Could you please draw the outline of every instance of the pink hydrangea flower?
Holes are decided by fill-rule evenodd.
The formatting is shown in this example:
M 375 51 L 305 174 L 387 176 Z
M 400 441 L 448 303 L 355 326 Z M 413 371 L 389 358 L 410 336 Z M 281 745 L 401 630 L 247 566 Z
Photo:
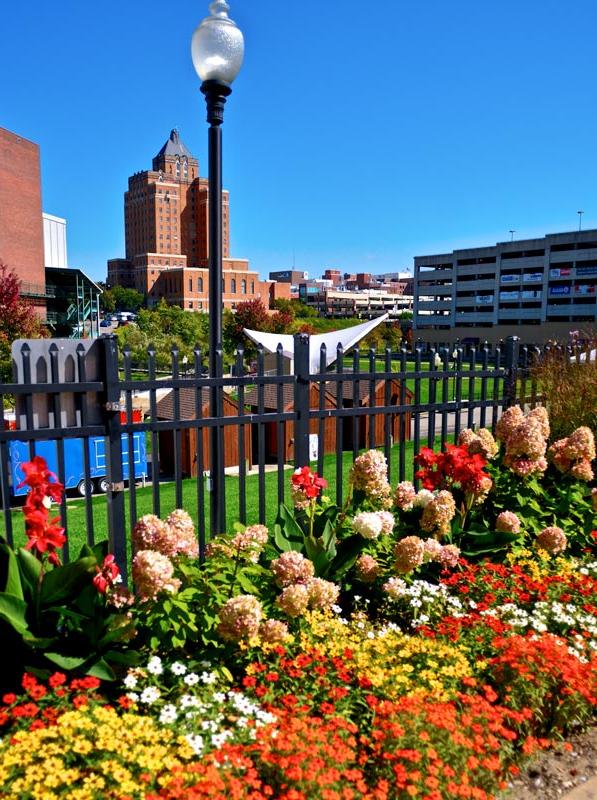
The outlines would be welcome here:
M 365 493 L 369 500 L 382 508 L 389 508 L 391 504 L 391 489 L 387 477 L 387 462 L 384 454 L 380 451 L 372 449 L 356 458 L 350 470 L 350 480 L 354 488 Z
M 552 526 L 544 529 L 537 535 L 536 542 L 537 547 L 553 555 L 563 552 L 567 546 L 567 538 L 564 532 L 560 527 Z
M 433 533 L 440 537 L 446 535 L 450 529 L 450 522 L 454 518 L 456 511 L 456 506 L 452 493 L 446 490 L 442 490 L 425 506 L 421 520 L 421 529 L 429 533 Z
M 286 614 L 290 617 L 297 617 L 303 615 L 307 609 L 309 604 L 309 591 L 306 585 L 301 583 L 286 586 L 276 601 L 276 605 Z
M 471 429 L 464 429 L 460 434 L 458 440 L 458 444 L 467 446 L 470 454 L 479 454 L 489 460 L 495 457 L 499 448 L 491 432 L 486 428 L 482 428 L 475 432 Z
M 396 571 L 400 574 L 405 574 L 412 571 L 423 563 L 425 550 L 423 540 L 415 536 L 409 536 L 399 541 L 396 545 L 394 551 Z
M 424 549 L 425 559 L 429 561 L 439 561 L 441 553 L 443 548 L 440 542 L 433 538 L 429 538 L 423 541 Z
M 398 484 L 395 495 L 395 503 L 398 508 L 403 511 L 411 511 L 417 494 L 413 484 L 409 481 L 404 481 Z
M 165 532 L 166 525 L 163 521 L 153 514 L 149 514 L 140 518 L 135 524 L 132 531 L 132 540 L 134 551 L 145 550 L 158 550 L 158 543 L 162 541 L 165 537 L 166 531 Z
M 439 559 L 440 563 L 446 568 L 455 568 L 458 564 L 460 553 L 460 549 L 454 545 L 449 544 L 443 546 Z
M 273 644 L 284 642 L 289 636 L 288 626 L 284 622 L 273 619 L 269 619 L 261 623 L 258 633 L 262 642 Z
M 150 550 L 139 550 L 133 559 L 132 572 L 134 583 L 141 600 L 155 599 L 160 593 L 176 593 L 180 587 L 181 581 L 174 577 L 174 566 L 168 557 L 156 551 Z
M 357 579 L 363 583 L 373 583 L 379 575 L 380 569 L 379 565 L 375 558 L 367 554 L 363 554 L 357 559 L 355 567 Z
M 326 610 L 330 609 L 337 601 L 339 594 L 339 587 L 333 583 L 320 578 L 313 578 L 308 581 L 307 586 L 309 601 L 309 605 L 310 609 Z
M 254 595 L 240 595 L 227 601 L 218 613 L 219 622 L 217 631 L 224 640 L 236 642 L 256 637 L 259 631 L 263 613 L 260 601 Z
M 514 533 L 516 534 L 520 532 L 521 528 L 521 523 L 519 518 L 514 512 L 508 511 L 503 511 L 497 516 L 495 527 L 496 531 L 503 532 Z
M 279 558 L 273 560 L 270 565 L 276 584 L 280 587 L 286 587 L 298 583 L 305 583 L 314 576 L 314 567 L 312 562 L 304 557 L 301 553 L 294 551 L 288 551 L 281 554 Z

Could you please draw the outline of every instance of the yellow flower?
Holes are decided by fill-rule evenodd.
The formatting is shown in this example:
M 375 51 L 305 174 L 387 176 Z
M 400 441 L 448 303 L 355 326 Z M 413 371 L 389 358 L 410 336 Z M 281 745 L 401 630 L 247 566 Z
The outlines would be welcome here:
M 38 800 L 54 800 L 61 797 L 70 800 L 94 800 L 102 796 L 129 796 L 135 800 L 142 800 L 149 787 L 138 779 L 143 772 L 149 773 L 158 785 L 161 776 L 193 759 L 193 752 L 186 742 L 172 732 L 158 727 L 151 718 L 128 713 L 119 715 L 109 708 L 85 708 L 65 713 L 54 727 L 27 732 L 18 732 L 12 745 L 7 740 L 0 745 L 0 797 L 6 800 L 22 800 L 25 796 Z
M 473 675 L 473 669 L 462 647 L 408 635 L 391 628 L 375 628 L 364 615 L 355 615 L 347 626 L 336 618 L 321 612 L 312 612 L 307 619 L 308 625 L 301 635 L 301 643 L 304 648 L 314 647 L 332 656 L 341 656 L 347 647 L 353 654 L 351 663 L 358 676 L 366 676 L 377 690 L 383 691 L 390 700 L 399 696 L 422 693 L 431 694 L 438 699 L 449 699 L 458 690 L 461 678 Z

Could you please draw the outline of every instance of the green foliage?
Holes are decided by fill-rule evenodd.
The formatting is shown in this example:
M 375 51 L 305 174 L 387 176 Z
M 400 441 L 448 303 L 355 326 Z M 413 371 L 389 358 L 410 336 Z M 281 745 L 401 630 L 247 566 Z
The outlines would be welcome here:
M 205 356 L 207 352 L 209 329 L 209 318 L 207 314 L 188 312 L 175 305 L 169 305 L 162 301 L 155 310 L 141 309 L 136 324 L 118 328 L 116 332 L 121 350 L 126 346 L 131 347 L 131 358 L 133 365 L 147 368 L 147 350 L 151 345 L 155 349 L 157 369 L 169 370 L 171 366 L 171 352 L 174 347 L 179 350 L 179 364 L 185 356 L 191 368 L 194 363 L 194 348 L 199 346 Z
M 290 510 L 285 504 L 280 505 L 278 517 L 274 525 L 274 543 L 278 552 L 294 550 L 301 553 L 313 562 L 316 576 L 335 582 L 340 581 L 351 568 L 365 547 L 365 541 L 360 535 L 352 533 L 350 527 L 345 520 L 345 515 L 336 505 L 324 503 L 319 505 L 313 501 L 305 511 Z
M 522 530 L 534 537 L 546 527 L 557 526 L 563 530 L 568 540 L 568 551 L 573 555 L 579 555 L 588 547 L 594 545 L 590 534 L 595 525 L 590 488 L 587 484 L 557 472 L 552 466 L 542 478 L 534 476 L 523 479 L 498 464 L 489 466 L 494 485 L 487 502 L 478 516 L 482 514 L 484 519 L 494 519 L 503 511 L 513 511 L 522 522 Z
M 0 634 L 12 657 L 0 665 L 0 682 L 8 685 L 26 668 L 41 676 L 57 668 L 96 676 L 104 680 L 114 680 L 115 665 L 135 663 L 134 651 L 125 652 L 124 642 L 131 636 L 130 623 L 125 616 L 113 612 L 107 607 L 105 596 L 98 592 L 91 581 L 108 550 L 108 542 L 91 547 L 84 546 L 78 559 L 64 565 L 52 567 L 42 563 L 26 549 L 13 550 L 3 541 L 0 546 Z
M 106 312 L 123 311 L 135 312 L 144 306 L 145 302 L 144 295 L 134 289 L 120 286 L 116 286 L 105 290 L 100 297 L 100 305 Z

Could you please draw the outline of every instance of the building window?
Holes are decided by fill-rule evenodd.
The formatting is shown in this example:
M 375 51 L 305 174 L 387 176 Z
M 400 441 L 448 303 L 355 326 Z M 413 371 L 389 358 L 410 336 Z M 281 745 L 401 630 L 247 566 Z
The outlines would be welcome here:
M 251 283 L 251 294 L 254 294 L 255 292 L 255 285 L 253 280 Z
M 203 278 L 201 277 L 199 277 L 197 281 L 197 288 L 198 292 L 203 292 Z
M 192 278 L 189 278 L 189 291 L 193 292 L 192 291 Z
M 241 294 L 246 294 L 247 292 L 247 284 L 246 280 L 243 279 L 241 282 Z
M 193 308 L 193 304 L 191 300 L 188 304 L 189 309 L 192 309 Z
M 236 292 L 236 279 L 232 278 L 231 281 L 231 293 L 235 294 Z

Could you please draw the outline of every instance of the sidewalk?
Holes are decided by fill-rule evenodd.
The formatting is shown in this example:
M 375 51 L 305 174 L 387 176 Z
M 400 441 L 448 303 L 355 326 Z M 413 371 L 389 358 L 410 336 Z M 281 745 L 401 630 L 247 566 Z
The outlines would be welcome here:
M 594 776 L 584 783 L 574 788 L 570 793 L 563 795 L 562 800 L 597 800 L 597 776 Z

